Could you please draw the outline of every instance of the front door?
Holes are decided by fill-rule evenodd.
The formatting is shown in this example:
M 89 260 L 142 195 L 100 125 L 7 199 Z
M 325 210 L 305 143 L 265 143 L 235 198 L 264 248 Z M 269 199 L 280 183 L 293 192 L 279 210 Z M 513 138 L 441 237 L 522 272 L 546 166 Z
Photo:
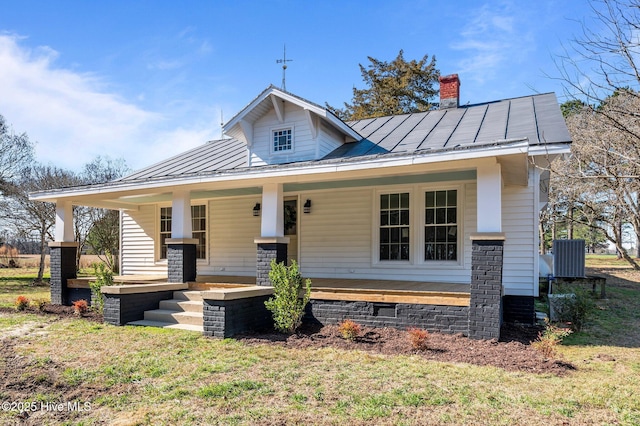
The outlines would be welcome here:
M 297 198 L 284 199 L 284 233 L 290 240 L 287 250 L 288 255 L 287 258 L 287 262 L 290 266 L 292 260 L 298 261 L 298 257 L 297 218 L 297 210 L 298 212 L 297 203 L 298 203 Z

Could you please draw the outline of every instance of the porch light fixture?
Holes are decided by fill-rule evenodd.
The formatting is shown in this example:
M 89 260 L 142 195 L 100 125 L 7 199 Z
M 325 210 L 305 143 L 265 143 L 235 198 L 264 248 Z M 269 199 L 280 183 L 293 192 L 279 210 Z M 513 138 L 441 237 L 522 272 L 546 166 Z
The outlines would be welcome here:
M 309 199 L 307 199 L 303 207 L 303 211 L 306 215 L 307 214 L 311 212 L 311 200 Z
M 253 216 L 255 217 L 260 216 L 261 207 L 260 203 L 256 203 L 254 207 L 253 208 Z

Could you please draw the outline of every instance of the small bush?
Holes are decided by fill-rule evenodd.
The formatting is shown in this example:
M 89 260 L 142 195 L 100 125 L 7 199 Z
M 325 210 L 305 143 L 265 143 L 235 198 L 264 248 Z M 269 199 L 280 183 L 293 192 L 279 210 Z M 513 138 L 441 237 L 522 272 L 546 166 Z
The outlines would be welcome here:
M 311 280 L 307 279 L 303 280 L 295 260 L 290 267 L 272 260 L 269 277 L 274 287 L 274 296 L 265 302 L 266 308 L 271 311 L 274 321 L 274 326 L 278 331 L 290 334 L 294 332 L 301 324 L 305 308 L 310 298 L 311 284 Z
M 22 311 L 26 310 L 29 305 L 30 301 L 29 300 L 26 296 L 21 295 L 16 298 L 15 302 L 15 306 L 17 311 Z
M 428 331 L 423 329 L 412 327 L 407 330 L 408 338 L 412 348 L 415 350 L 426 350 L 427 348 Z
M 87 301 L 83 299 L 73 302 L 74 313 L 79 316 L 80 316 L 86 313 L 88 309 L 88 305 L 89 306 Z
M 546 358 L 551 358 L 557 356 L 557 351 L 556 347 L 561 344 L 563 339 L 573 332 L 571 330 L 558 327 L 552 324 L 547 321 L 544 331 L 539 332 L 537 340 L 532 343 L 532 346 L 542 354 Z
M 104 286 L 110 286 L 114 284 L 113 273 L 104 263 L 97 263 L 93 265 L 96 281 L 91 281 L 89 285 L 91 289 L 94 301 L 94 306 L 98 312 L 102 313 L 104 306 L 104 297 L 100 289 Z
M 31 304 L 41 312 L 44 311 L 44 308 L 47 302 L 47 300 L 45 299 L 35 299 L 33 300 L 32 300 Z
M 360 335 L 361 331 L 361 326 L 353 321 L 348 319 L 342 322 L 339 327 L 339 330 L 343 338 L 349 340 L 353 341 Z
M 595 309 L 596 305 L 591 294 L 583 288 L 576 286 L 558 286 L 554 293 L 570 294 L 572 296 L 563 298 L 558 301 L 559 320 L 566 322 L 570 325 L 572 331 L 579 332 L 590 317 Z

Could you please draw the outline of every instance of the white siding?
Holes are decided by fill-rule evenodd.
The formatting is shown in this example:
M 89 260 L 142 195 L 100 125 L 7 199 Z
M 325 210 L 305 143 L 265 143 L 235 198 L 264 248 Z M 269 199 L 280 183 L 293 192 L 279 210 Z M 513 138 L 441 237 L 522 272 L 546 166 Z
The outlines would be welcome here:
M 284 123 L 280 123 L 273 109 L 256 121 L 253 125 L 253 145 L 251 149 L 251 166 L 256 166 L 268 164 L 275 164 L 313 160 L 323 157 L 340 145 L 340 135 L 323 126 L 319 127 L 316 140 L 313 136 L 306 113 L 301 107 L 289 103 L 285 103 Z M 290 127 L 293 131 L 293 152 L 272 153 L 272 130 Z
M 505 295 L 534 296 L 534 281 L 538 275 L 535 269 L 535 259 L 537 255 L 537 231 L 538 211 L 535 202 L 535 179 L 531 172 L 529 178 L 530 183 L 528 187 L 516 186 L 505 186 L 503 190 L 503 202 L 502 223 L 505 236 L 503 274 L 503 283 Z
M 411 231 L 414 236 L 414 242 L 411 248 L 414 259 L 413 263 L 381 264 L 376 262 L 377 251 L 374 234 L 378 232 L 377 218 L 379 213 L 375 209 L 375 199 L 377 192 L 372 188 L 323 191 L 301 194 L 300 199 L 313 199 L 313 213 L 299 215 L 300 263 L 303 274 L 310 277 L 329 278 L 380 279 L 403 280 L 419 280 L 439 282 L 470 283 L 471 248 L 470 234 L 476 230 L 475 219 L 476 201 L 475 184 L 462 185 L 463 197 L 463 217 L 462 260 L 459 265 L 440 265 L 420 261 L 415 254 L 422 243 L 423 226 L 414 226 Z M 422 187 L 418 184 L 415 188 L 412 215 L 418 215 L 417 199 Z
M 208 205 L 209 220 L 208 224 L 209 252 L 209 265 L 198 265 L 198 275 L 230 275 L 255 276 L 256 266 L 256 246 L 253 239 L 260 236 L 260 228 L 261 218 L 252 216 L 252 211 L 255 204 L 262 201 L 259 197 L 236 198 L 211 200 Z
M 155 206 L 141 206 L 138 211 L 127 211 L 122 214 L 122 261 L 121 270 L 123 275 L 140 274 L 167 274 L 167 269 L 166 263 L 155 263 L 154 239 L 156 238 L 156 227 L 157 219 Z

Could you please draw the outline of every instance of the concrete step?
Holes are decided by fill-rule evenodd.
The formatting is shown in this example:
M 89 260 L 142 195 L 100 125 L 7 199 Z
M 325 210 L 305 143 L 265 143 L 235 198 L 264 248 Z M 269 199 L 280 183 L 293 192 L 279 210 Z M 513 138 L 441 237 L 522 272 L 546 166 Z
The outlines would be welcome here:
M 202 296 L 200 291 L 190 291 L 184 290 L 186 291 L 174 291 L 173 294 L 173 298 L 176 299 L 181 300 L 198 301 L 202 302 L 203 300 Z
M 173 310 L 161 309 L 145 311 L 144 318 L 146 320 L 177 324 L 183 324 L 203 326 L 203 316 L 202 312 L 181 312 Z
M 199 332 L 202 333 L 203 331 L 203 326 L 199 325 L 173 323 L 159 321 L 143 320 L 129 322 L 127 325 L 140 326 L 157 327 L 162 328 L 179 329 Z
M 181 312 L 193 312 L 202 313 L 203 309 L 203 302 L 201 301 L 186 300 L 180 299 L 173 299 L 169 300 L 162 300 L 159 305 L 159 309 L 166 310 L 171 310 Z

